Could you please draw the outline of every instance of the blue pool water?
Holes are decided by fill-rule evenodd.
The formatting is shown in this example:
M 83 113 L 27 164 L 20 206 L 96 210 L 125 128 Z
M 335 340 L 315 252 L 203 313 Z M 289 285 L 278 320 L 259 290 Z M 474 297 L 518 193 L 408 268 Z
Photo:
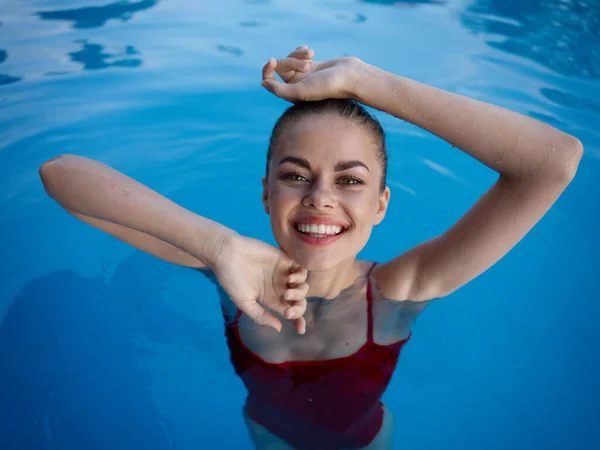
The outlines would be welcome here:
M 45 195 L 36 170 L 43 161 L 65 152 L 88 156 L 117 168 L 190 209 L 225 224 L 246 235 L 273 242 L 268 221 L 260 206 L 260 186 L 269 131 L 286 104 L 260 88 L 260 69 L 270 56 L 280 57 L 302 43 L 316 49 L 318 61 L 351 54 L 387 70 L 455 92 L 505 106 L 558 127 L 582 140 L 586 150 L 576 179 L 542 221 L 505 259 L 466 287 L 430 306 L 417 323 L 384 399 L 396 417 L 395 444 L 397 449 L 600 449 L 600 360 L 599 343 L 600 291 L 596 282 L 600 265 L 599 189 L 600 157 L 600 4 L 597 0 L 314 1 L 225 0 L 214 2 L 186 0 L 3 0 L 0 11 L 0 449 L 188 449 L 251 448 L 241 414 L 245 391 L 229 364 L 216 292 L 211 284 L 195 272 L 158 261 L 70 217 Z M 379 112 L 388 137 L 390 153 L 389 183 L 393 193 L 390 211 L 360 256 L 383 261 L 447 229 L 496 180 L 493 172 L 428 133 Z

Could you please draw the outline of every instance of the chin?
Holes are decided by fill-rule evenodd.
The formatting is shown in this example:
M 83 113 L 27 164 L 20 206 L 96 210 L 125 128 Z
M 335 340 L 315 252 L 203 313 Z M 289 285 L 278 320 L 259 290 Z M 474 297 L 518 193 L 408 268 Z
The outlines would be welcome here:
M 287 248 L 282 247 L 285 253 L 297 263 L 309 271 L 313 272 L 318 271 L 325 271 L 334 268 L 340 264 L 350 259 L 354 259 L 357 256 L 354 254 L 347 254 L 347 248 L 344 254 L 338 252 L 331 254 L 334 252 L 327 250 L 317 250 L 290 248 L 288 252 Z

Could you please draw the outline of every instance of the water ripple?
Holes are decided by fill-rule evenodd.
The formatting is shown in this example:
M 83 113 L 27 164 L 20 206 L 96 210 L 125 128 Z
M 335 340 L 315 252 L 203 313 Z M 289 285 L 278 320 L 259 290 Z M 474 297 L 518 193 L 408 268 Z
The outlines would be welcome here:
M 95 70 L 113 67 L 138 67 L 142 65 L 142 60 L 138 58 L 129 58 L 128 56 L 138 55 L 140 53 L 132 46 L 126 46 L 122 53 L 111 54 L 103 52 L 103 46 L 98 44 L 89 43 L 85 40 L 74 41 L 83 45 L 82 49 L 76 52 L 68 53 L 72 61 L 83 65 L 83 70 Z M 111 62 L 107 62 L 108 59 L 112 59 L 117 57 L 122 57 Z
M 158 0 L 142 0 L 138 2 L 119 1 L 103 6 L 92 6 L 80 8 L 52 11 L 40 11 L 36 13 L 42 20 L 63 21 L 68 21 L 73 23 L 73 28 L 81 29 L 102 27 L 110 20 L 114 19 L 124 21 L 130 20 L 135 13 L 154 7 L 158 2 Z
M 500 36 L 505 39 L 498 40 L 492 39 L 487 42 L 491 47 L 535 61 L 565 75 L 600 78 L 600 16 L 597 6 L 583 0 L 573 0 L 568 3 L 558 0 L 503 1 L 477 0 L 461 13 L 462 24 L 474 32 Z
M 0 73 L 0 85 L 3 85 L 15 83 L 21 80 L 23 78 L 19 77 L 14 77 L 7 74 L 4 74 Z M 0 64 L 1 64 L 7 59 L 8 55 L 6 51 L 2 49 L 0 49 Z
M 405 0 L 401 1 L 397 0 L 359 0 L 364 3 L 387 5 L 399 7 L 412 7 L 426 5 L 433 5 L 442 6 L 446 4 L 447 2 L 443 0 Z
M 336 18 L 350 22 L 359 24 L 367 21 L 367 16 L 363 14 L 358 13 L 354 14 L 350 14 L 340 13 L 336 15 Z
M 593 112 L 594 113 L 600 114 L 600 103 L 593 98 L 586 98 L 582 96 L 560 91 L 556 89 L 548 88 L 541 88 L 540 91 L 545 97 L 554 102 L 563 106 L 580 110 Z
M 245 52 L 240 48 L 233 46 L 229 46 L 220 44 L 215 47 L 219 50 L 224 53 L 228 53 L 234 56 L 242 56 Z
M 262 24 L 258 22 L 254 21 L 241 21 L 240 23 L 239 21 L 239 26 L 243 28 L 255 28 L 261 26 Z

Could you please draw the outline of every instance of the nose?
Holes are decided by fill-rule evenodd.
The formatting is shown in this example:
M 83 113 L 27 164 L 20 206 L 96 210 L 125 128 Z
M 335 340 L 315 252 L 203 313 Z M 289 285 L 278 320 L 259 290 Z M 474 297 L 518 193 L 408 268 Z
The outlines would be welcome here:
M 317 180 L 312 184 L 303 200 L 303 206 L 311 206 L 318 210 L 322 210 L 332 208 L 337 205 L 337 200 L 333 189 L 321 180 Z

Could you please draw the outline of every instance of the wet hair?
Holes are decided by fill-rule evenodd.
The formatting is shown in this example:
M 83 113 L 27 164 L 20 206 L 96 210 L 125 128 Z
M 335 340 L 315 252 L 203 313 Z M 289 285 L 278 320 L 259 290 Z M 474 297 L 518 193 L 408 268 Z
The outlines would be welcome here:
M 346 118 L 352 121 L 358 125 L 364 126 L 372 134 L 376 148 L 377 156 L 382 168 L 382 175 L 380 185 L 381 193 L 385 189 L 387 174 L 387 166 L 388 160 L 384 132 L 379 122 L 374 116 L 367 112 L 365 108 L 354 100 L 342 99 L 327 99 L 320 101 L 304 101 L 296 103 L 285 111 L 276 122 L 272 131 L 267 154 L 266 173 L 268 178 L 271 158 L 281 138 L 283 131 L 291 125 L 304 117 L 331 114 Z

